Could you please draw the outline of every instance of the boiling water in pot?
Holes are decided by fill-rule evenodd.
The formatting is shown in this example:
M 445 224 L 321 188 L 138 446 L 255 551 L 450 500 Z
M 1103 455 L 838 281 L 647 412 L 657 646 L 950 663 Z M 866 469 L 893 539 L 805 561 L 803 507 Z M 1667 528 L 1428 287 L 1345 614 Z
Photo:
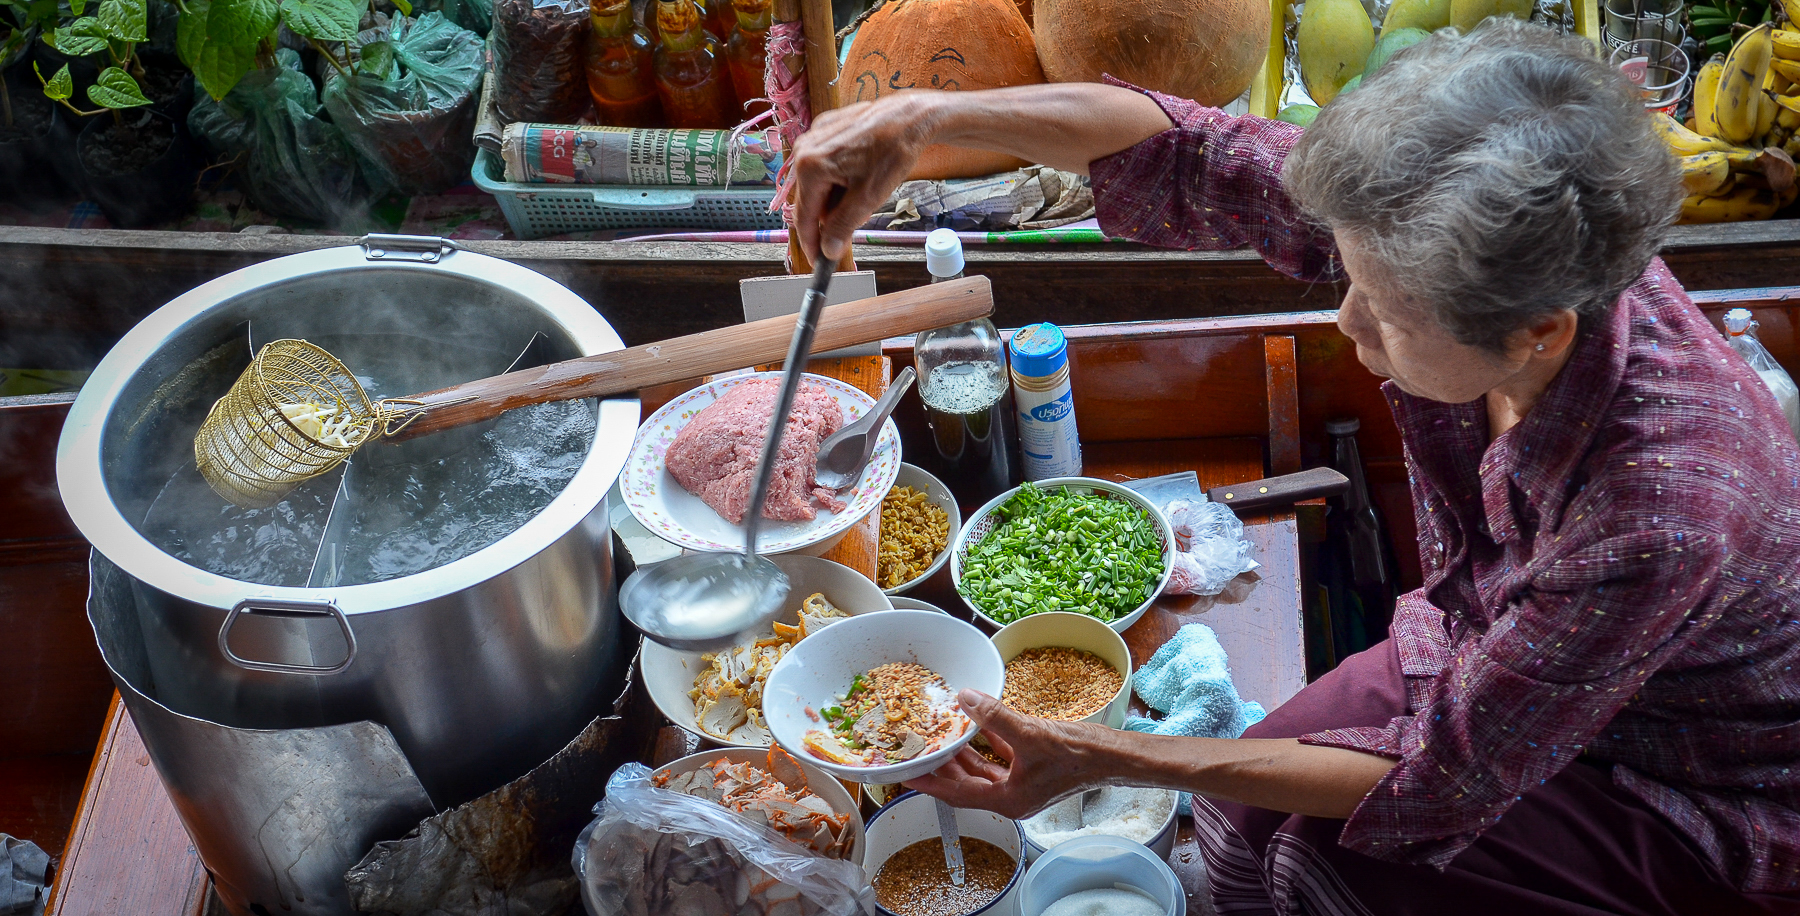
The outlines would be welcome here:
M 446 455 L 427 438 L 397 446 L 379 445 L 393 454 L 357 458 L 351 473 L 352 512 L 338 548 L 345 561 L 336 586 L 378 582 L 426 571 L 469 555 L 501 539 L 543 510 L 565 487 L 583 462 L 596 430 L 596 410 L 590 400 L 542 404 L 511 411 L 461 449 Z M 144 518 L 141 531 L 163 551 L 191 565 L 232 579 L 276 586 L 306 587 L 343 473 L 337 471 L 306 482 L 273 507 L 249 510 L 232 505 L 211 491 L 190 460 L 169 481 Z M 494 362 L 494 354 L 449 352 L 441 343 L 428 344 L 444 361 L 479 366 Z M 373 397 L 404 395 L 411 389 L 361 374 L 357 379 Z M 344 344 L 322 339 L 314 341 L 330 349 Z

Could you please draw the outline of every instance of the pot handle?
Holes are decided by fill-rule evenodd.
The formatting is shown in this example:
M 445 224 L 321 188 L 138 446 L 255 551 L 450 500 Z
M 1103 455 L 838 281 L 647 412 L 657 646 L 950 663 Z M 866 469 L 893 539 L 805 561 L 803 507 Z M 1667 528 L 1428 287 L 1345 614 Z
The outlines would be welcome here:
M 356 243 L 364 249 L 366 260 L 377 261 L 385 260 L 435 263 L 452 251 L 461 250 L 461 246 L 451 240 L 437 237 L 379 234 L 372 233 L 359 238 Z
M 346 615 L 331 601 L 304 601 L 250 598 L 239 602 L 227 615 L 218 633 L 218 645 L 221 652 L 232 664 L 245 669 L 278 673 L 318 676 L 332 675 L 347 670 L 357 654 L 357 642 Z M 249 614 L 287 618 L 323 616 L 334 618 L 344 638 L 347 648 L 346 656 L 341 663 L 331 666 L 297 665 L 246 659 L 239 656 L 228 645 L 230 631 L 240 617 Z

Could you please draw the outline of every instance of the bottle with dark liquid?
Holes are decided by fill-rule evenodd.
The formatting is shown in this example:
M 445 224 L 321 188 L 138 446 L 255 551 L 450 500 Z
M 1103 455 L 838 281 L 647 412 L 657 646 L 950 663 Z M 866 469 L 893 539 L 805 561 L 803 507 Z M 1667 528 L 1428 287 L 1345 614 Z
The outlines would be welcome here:
M 591 10 L 592 27 L 586 57 L 586 79 L 602 125 L 649 128 L 662 126 L 663 118 L 653 72 L 653 46 L 647 33 L 636 24 L 631 0 L 598 0 Z
M 656 13 L 659 29 L 659 40 L 654 57 L 655 80 L 664 115 L 673 128 L 722 129 L 738 124 L 735 99 L 724 67 L 719 43 L 703 27 L 703 10 L 692 0 L 658 0 Z
M 1398 568 L 1386 527 L 1373 500 L 1356 436 L 1361 426 L 1355 417 L 1328 421 L 1325 427 L 1332 440 L 1331 466 L 1350 479 L 1346 492 L 1327 501 L 1324 579 L 1335 658 L 1341 659 L 1385 638 L 1398 594 Z
M 735 0 L 737 26 L 726 43 L 725 54 L 731 81 L 744 119 L 751 118 L 769 109 L 767 101 L 744 109 L 749 100 L 766 97 L 764 80 L 767 39 L 772 20 L 772 0 Z M 715 0 L 730 8 L 733 0 Z
M 983 318 L 921 333 L 915 338 L 915 359 L 920 391 L 935 450 L 927 462 L 962 504 L 981 504 L 1018 484 L 1023 477 L 1014 427 L 1014 408 L 1004 343 L 990 320 Z M 926 263 L 935 283 L 962 276 L 963 260 L 960 241 L 953 230 L 939 229 L 927 236 Z
M 731 0 L 707 0 L 705 18 L 706 28 L 722 43 L 728 43 L 738 25 L 740 19 L 736 8 L 742 5 Z M 765 9 L 772 4 L 772 0 L 763 4 Z

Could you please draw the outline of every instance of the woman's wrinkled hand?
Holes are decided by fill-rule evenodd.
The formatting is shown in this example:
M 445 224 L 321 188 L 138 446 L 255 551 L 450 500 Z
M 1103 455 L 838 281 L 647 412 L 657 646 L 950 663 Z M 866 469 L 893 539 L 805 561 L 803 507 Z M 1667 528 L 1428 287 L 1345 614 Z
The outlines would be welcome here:
M 1100 764 L 1109 729 L 1092 723 L 1061 722 L 1026 716 L 1006 708 L 997 698 L 972 690 L 963 690 L 958 698 L 964 710 L 977 724 L 997 755 L 1011 762 L 1008 766 L 997 765 L 966 744 L 950 761 L 931 774 L 906 782 L 906 786 L 946 801 L 956 807 L 986 809 L 1014 819 L 1030 816 L 1063 797 L 1104 781 L 1104 769 Z
M 802 248 L 810 259 L 837 260 L 850 244 L 852 235 L 908 175 L 931 136 L 931 97 L 942 93 L 907 92 L 826 112 L 796 142 L 791 161 L 792 178 L 798 198 L 795 222 Z M 833 187 L 844 189 L 842 200 L 826 210 Z

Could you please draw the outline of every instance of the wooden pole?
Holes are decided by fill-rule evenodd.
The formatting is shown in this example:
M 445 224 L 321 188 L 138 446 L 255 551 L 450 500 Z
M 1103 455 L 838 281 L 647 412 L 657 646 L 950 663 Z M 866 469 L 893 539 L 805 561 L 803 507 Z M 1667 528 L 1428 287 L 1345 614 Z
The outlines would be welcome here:
M 803 74 L 807 81 L 810 116 L 814 119 L 837 106 L 836 87 L 838 68 L 836 54 L 834 21 L 830 0 L 775 0 L 773 18 L 780 22 L 800 22 L 806 39 L 806 53 L 802 56 L 791 56 L 782 61 L 791 73 Z M 800 246 L 798 234 L 791 225 L 787 252 L 792 271 L 797 274 L 809 274 L 812 269 L 810 260 Z M 838 271 L 852 271 L 856 269 L 851 250 L 847 247 L 839 260 Z M 796 204 L 798 200 L 798 192 L 791 191 Z

